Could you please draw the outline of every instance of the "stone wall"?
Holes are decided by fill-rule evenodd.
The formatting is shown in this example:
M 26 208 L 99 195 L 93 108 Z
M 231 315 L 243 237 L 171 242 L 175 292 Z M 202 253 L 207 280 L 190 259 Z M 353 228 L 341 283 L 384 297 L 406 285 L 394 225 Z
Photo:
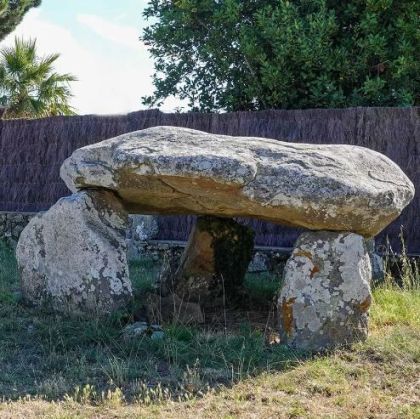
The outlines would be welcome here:
M 162 264 L 165 260 L 177 265 L 185 246 L 185 242 L 179 241 L 169 241 L 157 240 L 159 229 L 158 223 L 156 217 L 148 215 L 130 215 L 130 227 L 127 233 L 128 257 L 129 261 L 134 261 L 142 259 L 151 259 Z M 253 259 L 249 267 L 249 272 L 272 272 L 276 274 L 281 274 L 286 261 L 290 255 L 292 248 L 268 247 L 256 246 Z M 37 213 L 0 212 L 0 240 L 4 241 L 15 248 L 21 232 L 30 220 Z M 375 253 L 375 248 L 373 240 L 369 244 L 369 251 L 372 256 L 372 262 L 374 270 L 374 277 L 378 278 L 383 276 L 382 268 L 383 269 L 381 257 Z
M 0 212 L 0 238 L 13 247 L 15 247 L 21 233 L 30 220 L 37 213 L 28 213 L 6 212 Z
M 149 240 L 151 241 L 129 243 L 129 260 L 134 261 L 142 259 L 146 259 L 161 263 L 167 262 L 174 266 L 177 266 L 181 258 L 182 253 L 186 245 L 186 242 L 175 242 L 156 240 Z M 283 248 L 256 247 L 254 251 L 254 255 L 249 267 L 248 271 L 252 273 L 269 272 L 280 274 L 283 270 L 285 263 L 290 255 L 291 250 Z

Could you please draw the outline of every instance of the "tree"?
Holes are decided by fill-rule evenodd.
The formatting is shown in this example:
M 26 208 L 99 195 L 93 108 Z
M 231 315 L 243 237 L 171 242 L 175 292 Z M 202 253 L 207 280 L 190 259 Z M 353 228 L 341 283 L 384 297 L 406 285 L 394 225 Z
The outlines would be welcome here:
M 420 2 L 416 0 L 227 0 L 151 0 L 144 13 L 145 17 L 153 22 L 144 30 L 143 39 L 155 60 L 154 95 L 143 98 L 143 103 L 150 106 L 161 104 L 165 98 L 173 95 L 187 100 L 191 109 L 203 111 L 226 110 L 254 110 L 274 108 L 303 108 L 365 106 L 406 106 L 419 103 L 419 88 Z
M 7 107 L 6 118 L 27 117 L 41 117 L 57 115 L 69 115 L 74 114 L 73 108 L 69 105 L 69 101 L 72 96 L 69 83 L 77 80 L 72 74 L 60 74 L 55 72 L 53 66 L 60 54 L 54 54 L 43 57 L 37 57 L 35 40 L 26 41 L 16 38 L 13 48 L 3 48 L 0 52 L 0 106 Z
M 6 35 L 12 32 L 15 28 L 21 21 L 23 17 L 32 7 L 36 7 L 41 4 L 41 0 L 0 0 L 0 42 L 4 39 Z

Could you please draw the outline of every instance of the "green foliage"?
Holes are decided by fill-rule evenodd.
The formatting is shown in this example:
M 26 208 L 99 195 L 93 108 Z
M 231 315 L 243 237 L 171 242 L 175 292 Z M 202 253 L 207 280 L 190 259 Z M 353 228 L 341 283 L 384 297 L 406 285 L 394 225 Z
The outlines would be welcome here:
M 159 271 L 160 267 L 157 263 L 150 258 L 144 259 L 137 261 L 132 261 L 129 266 L 130 274 L 130 279 L 134 288 L 135 289 L 141 291 L 142 293 L 154 291 L 156 281 L 159 275 Z
M 254 110 L 276 108 L 302 108 L 368 106 L 407 106 L 419 103 L 419 66 L 418 47 L 420 39 L 420 3 L 415 0 L 355 0 L 344 2 L 333 0 L 181 0 L 151 0 L 143 15 L 153 22 L 144 30 L 143 38 L 155 60 L 154 95 L 143 98 L 143 103 L 151 106 L 161 104 L 164 99 L 172 95 L 187 100 L 191 109 L 203 111 L 226 110 Z
M 0 42 L 10 33 L 14 30 L 16 26 L 20 23 L 24 16 L 32 7 L 36 7 L 41 4 L 41 0 L 0 0 Z
M 76 79 L 73 75 L 56 73 L 53 66 L 60 54 L 54 54 L 39 58 L 36 53 L 36 40 L 27 41 L 16 38 L 13 47 L 3 48 L 0 52 L 0 106 L 7 107 L 6 117 L 10 118 L 25 117 L 29 118 L 59 115 L 70 115 L 74 113 L 69 101 L 72 95 L 68 84 Z

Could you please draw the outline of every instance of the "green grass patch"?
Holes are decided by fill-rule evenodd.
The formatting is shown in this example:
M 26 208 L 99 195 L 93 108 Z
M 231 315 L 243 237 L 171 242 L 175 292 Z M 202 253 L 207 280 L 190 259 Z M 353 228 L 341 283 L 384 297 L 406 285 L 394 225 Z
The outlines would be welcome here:
M 379 287 L 374 290 L 374 303 L 371 312 L 371 316 L 372 324 L 376 327 L 380 327 L 388 325 L 403 325 L 415 327 L 420 327 L 420 290 L 414 289 L 416 290 L 406 291 L 396 287 L 392 288 L 384 287 L 385 288 Z
M 279 289 L 281 284 L 280 279 L 269 272 L 263 272 L 261 273 L 247 273 L 245 277 L 244 283 L 244 287 L 247 292 L 251 296 L 256 300 L 266 303 L 272 301 L 276 295 Z
M 17 302 L 19 294 L 19 290 L 17 266 L 15 258 L 13 249 L 1 240 L 0 241 L 0 305 L 7 304 L 12 304 Z
M 159 274 L 160 267 L 158 263 L 150 258 L 139 261 L 134 261 L 129 264 L 130 279 L 132 283 L 134 289 L 138 292 L 148 292 L 153 290 L 157 279 Z

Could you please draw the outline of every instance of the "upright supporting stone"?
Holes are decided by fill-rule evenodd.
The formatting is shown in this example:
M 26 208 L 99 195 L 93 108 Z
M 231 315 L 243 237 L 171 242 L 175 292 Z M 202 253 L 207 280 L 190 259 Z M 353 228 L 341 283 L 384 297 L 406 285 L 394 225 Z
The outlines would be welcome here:
M 186 248 L 182 256 L 180 265 L 175 274 L 174 278 L 173 289 L 175 293 L 186 301 L 198 302 L 204 306 L 214 304 L 218 298 L 223 296 L 223 291 L 228 298 L 234 298 L 236 293 L 241 286 L 249 264 L 252 258 L 254 242 L 254 232 L 249 228 L 238 223 L 233 220 L 209 216 L 203 216 L 198 218 L 189 238 Z
M 281 342 L 298 349 L 319 351 L 366 339 L 368 331 L 368 312 L 371 302 L 370 282 L 371 278 L 371 264 L 364 237 L 356 234 L 320 231 L 303 233 L 299 238 L 285 268 L 284 281 L 279 300 L 280 330 Z
M 125 239 L 128 217 L 121 203 L 113 192 L 103 191 L 83 191 L 61 199 L 45 213 L 32 219 L 20 236 L 16 252 L 21 278 L 23 295 L 26 300 L 36 305 L 48 305 L 55 310 L 72 314 L 94 313 L 101 314 L 110 312 L 129 302 L 132 293 L 127 264 Z

